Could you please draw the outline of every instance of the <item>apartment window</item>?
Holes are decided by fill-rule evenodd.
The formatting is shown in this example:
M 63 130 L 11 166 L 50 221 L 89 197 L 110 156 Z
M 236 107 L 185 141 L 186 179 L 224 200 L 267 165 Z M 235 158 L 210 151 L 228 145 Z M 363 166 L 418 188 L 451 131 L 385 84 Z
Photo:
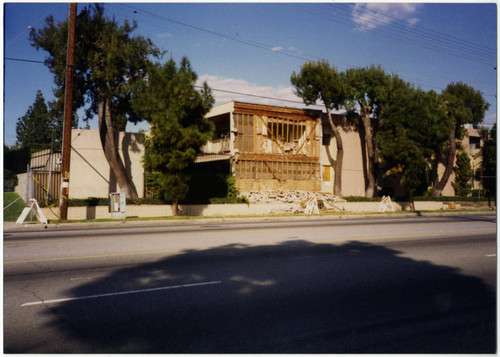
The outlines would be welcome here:
M 331 166 L 324 166 L 323 169 L 323 181 L 326 182 L 330 182 L 331 180 Z
M 284 119 L 279 119 L 268 122 L 268 128 L 270 132 L 275 138 L 284 143 L 291 143 L 295 141 L 299 141 L 304 135 L 306 131 L 306 126 L 302 123 L 297 123 L 296 121 Z
M 479 150 L 480 148 L 480 138 L 478 137 L 469 137 L 469 154 L 473 156 L 476 155 L 476 150 Z

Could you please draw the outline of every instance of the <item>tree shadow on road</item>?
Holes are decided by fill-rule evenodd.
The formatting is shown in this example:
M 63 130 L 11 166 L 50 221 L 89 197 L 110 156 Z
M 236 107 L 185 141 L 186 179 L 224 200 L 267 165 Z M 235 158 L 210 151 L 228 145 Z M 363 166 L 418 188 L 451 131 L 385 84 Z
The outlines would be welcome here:
M 496 318 L 495 291 L 477 278 L 461 275 L 457 270 L 403 257 L 400 252 L 378 245 L 353 241 L 341 245 L 317 244 L 302 240 L 292 240 L 270 246 L 249 246 L 235 244 L 199 251 L 188 251 L 152 262 L 119 269 L 101 280 L 83 284 L 67 292 L 65 296 L 78 297 L 118 292 L 173 287 L 165 290 L 150 290 L 146 292 L 63 302 L 46 306 L 43 313 L 53 317 L 48 328 L 66 334 L 65 340 L 81 347 L 45 346 L 43 352 L 118 353 L 350 353 L 370 352 L 423 353 L 495 353 Z M 23 346 L 10 346 L 11 350 L 20 351 Z

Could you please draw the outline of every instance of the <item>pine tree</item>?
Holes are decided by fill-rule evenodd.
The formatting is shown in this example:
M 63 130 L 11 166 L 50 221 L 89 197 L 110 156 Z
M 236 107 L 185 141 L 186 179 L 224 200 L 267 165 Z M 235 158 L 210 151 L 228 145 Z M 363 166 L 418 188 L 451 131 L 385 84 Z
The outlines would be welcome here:
M 329 65 L 327 61 L 319 61 L 317 62 L 307 62 L 302 67 L 300 73 L 293 72 L 291 78 L 291 82 L 296 88 L 296 94 L 301 97 L 306 105 L 315 104 L 317 100 L 321 100 L 325 107 L 331 130 L 336 142 L 336 160 L 334 160 L 335 169 L 334 188 L 333 193 L 338 196 L 342 197 L 342 185 L 341 181 L 342 177 L 343 155 L 344 154 L 342 137 L 332 119 L 331 110 L 336 109 L 345 104 L 346 96 L 346 82 L 344 73 L 338 73 L 335 67 Z
M 445 170 L 440 180 L 436 180 L 435 184 L 432 191 L 432 196 L 439 196 L 446 185 L 452 172 L 457 149 L 457 141 L 462 139 L 465 135 L 464 124 L 471 123 L 478 123 L 482 122 L 485 112 L 489 107 L 489 103 L 486 102 L 482 96 L 481 92 L 464 83 L 450 83 L 441 95 L 442 105 L 446 112 L 447 116 L 446 121 L 452 124 L 448 136 L 448 147 L 444 150 L 438 151 L 436 156 L 438 159 L 441 154 L 446 155 L 446 163 Z
M 389 99 L 389 90 L 391 86 L 391 77 L 379 66 L 372 66 L 365 68 L 356 68 L 347 70 L 346 75 L 349 94 L 348 98 L 351 108 L 357 107 L 359 111 L 360 125 L 361 132 L 363 133 L 364 145 L 361 151 L 366 153 L 367 163 L 366 173 L 367 185 L 365 192 L 365 197 L 374 197 L 376 194 L 377 165 L 376 154 L 375 139 L 378 129 L 378 120 L 373 120 L 378 118 L 381 114 L 382 109 Z
M 52 147 L 52 142 L 54 131 L 58 130 L 56 121 L 54 121 L 45 102 L 42 92 L 37 90 L 35 101 L 28 109 L 26 113 L 23 117 L 19 118 L 16 124 L 17 147 L 21 149 L 24 148 L 29 148 L 32 152 L 50 148 Z
M 402 86 L 392 94 L 393 98 L 385 108 L 380 118 L 381 126 L 376 138 L 376 142 L 378 149 L 378 154 L 382 161 L 390 169 L 386 172 L 386 176 L 395 175 L 400 175 L 402 186 L 407 189 L 411 206 L 414 210 L 413 198 L 414 194 L 420 194 L 426 191 L 428 186 L 427 167 L 430 162 L 437 147 L 441 147 L 447 140 L 448 127 L 442 127 L 447 122 L 443 120 L 445 113 L 439 102 L 439 97 L 434 91 L 426 92 L 415 90 L 409 86 Z
M 188 58 L 183 58 L 179 68 L 172 59 L 162 66 L 158 65 L 151 68 L 146 79 L 138 83 L 132 103 L 137 109 L 150 123 L 150 137 L 146 139 L 145 153 L 143 161 L 146 170 L 159 172 L 160 193 L 165 200 L 173 203 L 173 214 L 178 215 L 178 203 L 187 195 L 189 178 L 188 169 L 194 162 L 202 147 L 213 135 L 213 124 L 206 119 L 205 115 L 214 103 L 210 90 L 205 83 L 201 93 L 194 88 L 197 76 L 192 70 Z

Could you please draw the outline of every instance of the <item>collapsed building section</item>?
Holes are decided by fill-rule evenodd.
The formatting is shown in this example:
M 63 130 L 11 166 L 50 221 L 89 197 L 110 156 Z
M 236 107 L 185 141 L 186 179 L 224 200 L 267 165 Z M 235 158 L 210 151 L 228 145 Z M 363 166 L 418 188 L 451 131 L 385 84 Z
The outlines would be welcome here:
M 204 148 L 205 155 L 199 157 L 198 162 L 221 160 L 229 160 L 231 173 L 236 179 L 236 185 L 240 191 L 244 192 L 263 189 L 270 190 L 279 189 L 317 191 L 321 190 L 321 168 L 320 164 L 321 134 L 321 111 L 305 110 L 237 102 L 231 102 L 214 108 L 207 116 L 216 126 L 214 138 Z

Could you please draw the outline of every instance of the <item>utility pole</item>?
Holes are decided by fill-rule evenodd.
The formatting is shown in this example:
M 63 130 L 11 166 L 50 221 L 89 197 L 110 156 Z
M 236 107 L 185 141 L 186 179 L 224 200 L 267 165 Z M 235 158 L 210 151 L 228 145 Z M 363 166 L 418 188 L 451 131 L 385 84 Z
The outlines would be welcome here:
M 62 174 L 61 193 L 59 204 L 59 215 L 61 220 L 67 220 L 69 190 L 71 141 L 72 115 L 73 88 L 74 72 L 74 57 L 75 41 L 76 23 L 77 3 L 70 3 L 70 10 L 68 28 L 67 59 L 66 71 L 65 92 L 64 125 L 63 123 L 63 141 L 62 164 L 61 170 Z

